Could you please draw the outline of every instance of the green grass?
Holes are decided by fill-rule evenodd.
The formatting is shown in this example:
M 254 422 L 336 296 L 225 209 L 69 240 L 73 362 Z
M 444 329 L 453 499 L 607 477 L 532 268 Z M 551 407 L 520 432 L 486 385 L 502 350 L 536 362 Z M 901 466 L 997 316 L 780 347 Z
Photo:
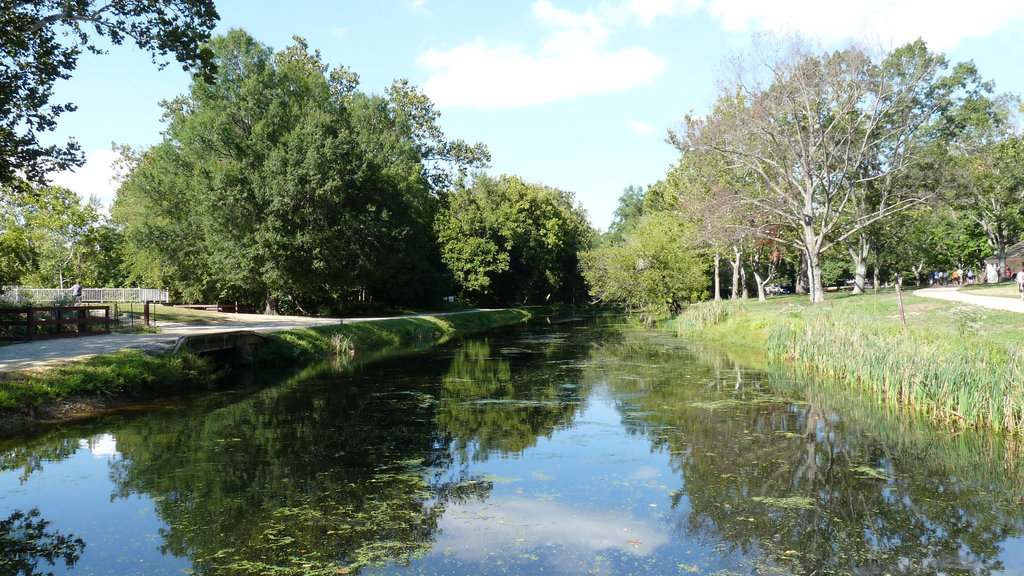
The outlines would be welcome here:
M 4 413 L 33 415 L 44 405 L 70 400 L 101 401 L 114 397 L 164 397 L 215 387 L 224 371 L 208 359 L 188 354 L 165 354 L 153 356 L 137 351 L 124 350 L 115 354 L 96 356 L 84 361 L 46 370 L 17 373 L 0 382 L 0 422 Z M 497 310 L 472 312 L 436 317 L 402 318 L 315 327 L 274 333 L 270 337 L 271 343 L 257 351 L 256 361 L 264 365 L 301 363 L 317 358 L 371 353 L 403 346 L 435 343 L 449 337 L 456 331 L 471 331 L 519 323 L 530 317 L 530 313 L 523 310 Z M 211 313 L 183 310 L 179 318 Z
M 147 396 L 167 396 L 191 391 L 215 384 L 220 374 L 211 361 L 189 354 L 165 354 L 156 356 L 133 350 L 124 350 L 114 354 L 96 356 L 84 361 L 46 370 L 19 373 L 18 377 L 0 381 L 0 411 L 32 411 L 40 405 L 72 398 L 101 399 L 124 395 Z
M 862 295 L 830 294 L 827 302 L 812 306 L 803 297 L 783 297 L 763 303 L 749 301 L 699 304 L 678 317 L 678 332 L 720 346 L 744 351 L 748 355 L 826 377 L 862 389 L 883 402 L 908 406 L 960 427 L 973 427 L 1024 432 L 1024 353 L 1020 346 L 1024 332 L 1024 316 L 916 296 L 910 291 L 903 293 L 907 328 L 900 324 L 896 295 L 893 291 Z
M 1019 298 L 1016 282 L 1010 282 L 1003 282 L 995 284 L 976 284 L 960 287 L 960 291 L 967 292 L 979 295 L 1012 298 Z
M 466 332 L 514 324 L 524 321 L 530 317 L 531 313 L 520 309 L 469 312 L 442 316 L 377 320 L 302 328 L 273 333 L 270 337 L 271 343 L 258 350 L 255 359 L 256 364 L 262 366 L 285 363 L 301 363 L 315 358 L 349 356 L 366 351 L 378 351 L 406 345 L 424 345 L 442 341 L 458 331 Z

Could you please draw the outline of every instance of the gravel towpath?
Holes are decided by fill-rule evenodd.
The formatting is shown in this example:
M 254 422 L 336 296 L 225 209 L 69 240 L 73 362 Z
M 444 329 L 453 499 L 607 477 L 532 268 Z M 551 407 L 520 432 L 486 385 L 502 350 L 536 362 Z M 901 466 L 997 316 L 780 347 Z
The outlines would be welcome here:
M 111 354 L 123 349 L 138 349 L 158 352 L 173 348 L 181 337 L 194 335 L 241 331 L 252 331 L 266 333 L 311 326 L 345 323 L 353 320 L 283 316 L 241 315 L 212 313 L 215 322 L 204 325 L 189 325 L 157 322 L 161 333 L 111 334 L 73 338 L 61 338 L 20 343 L 0 347 L 0 378 L 6 373 L 52 366 L 58 364 L 83 360 L 94 355 Z
M 932 287 L 918 290 L 913 294 L 923 297 L 955 301 L 992 309 L 996 309 L 1024 313 L 1024 301 L 1014 298 L 991 296 L 985 296 L 958 291 L 957 287 Z
M 398 317 L 356 318 L 315 318 L 296 316 L 270 316 L 251 314 L 237 314 L 210 312 L 209 324 L 193 325 L 157 322 L 161 333 L 151 334 L 113 334 L 73 338 L 59 338 L 0 346 L 0 379 L 12 372 L 50 367 L 64 363 L 80 361 L 96 355 L 111 354 L 123 349 L 138 349 L 156 352 L 172 349 L 180 338 L 187 336 L 242 331 L 269 333 L 304 327 L 381 320 Z M 410 315 L 399 317 L 408 318 L 442 316 L 477 311 L 478 310 Z

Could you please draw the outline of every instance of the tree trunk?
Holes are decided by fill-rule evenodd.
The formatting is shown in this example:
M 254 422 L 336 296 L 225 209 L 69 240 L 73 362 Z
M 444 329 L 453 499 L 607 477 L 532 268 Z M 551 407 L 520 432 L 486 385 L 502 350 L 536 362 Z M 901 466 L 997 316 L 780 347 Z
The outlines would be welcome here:
M 880 284 L 880 255 L 876 248 L 875 252 L 875 256 L 873 266 L 873 289 L 876 293 Z
M 747 300 L 749 296 L 747 284 L 746 279 L 746 268 L 742 266 L 740 268 L 740 277 L 742 289 L 741 294 L 742 299 Z
M 714 255 L 714 295 L 713 299 L 716 301 L 721 301 L 720 272 L 720 255 L 717 251 Z
M 758 301 L 766 301 L 765 286 L 770 280 L 770 278 L 762 278 L 758 271 L 756 267 L 752 270 L 755 278 L 755 282 L 757 286 L 758 296 Z
M 821 271 L 820 254 L 812 250 L 808 250 L 808 271 L 809 293 L 811 303 L 820 303 L 825 301 L 825 293 L 821 275 Z
M 731 261 L 733 267 L 731 300 L 735 300 L 739 299 L 740 293 L 739 280 L 740 282 L 741 252 L 738 247 L 734 245 L 733 248 L 734 257 Z
M 267 288 L 266 295 L 266 307 L 264 313 L 266 315 L 278 315 L 278 298 Z
M 1003 271 L 1006 267 L 1006 255 L 1007 236 L 1002 226 L 997 223 L 994 224 L 982 217 L 979 221 L 986 235 L 986 241 L 993 253 L 998 258 L 998 270 Z
M 870 244 L 864 234 L 859 234 L 856 247 L 847 240 L 846 245 L 847 249 L 853 261 L 855 274 L 853 294 L 861 294 L 865 293 L 865 288 L 867 272 L 867 260 L 870 253 Z
M 915 283 L 918 287 L 922 285 L 922 274 L 926 263 L 925 263 L 924 259 L 920 259 L 918 264 L 912 267 L 912 271 L 914 274 L 915 279 Z
M 825 293 L 821 275 L 822 274 L 820 257 L 821 247 L 821 239 L 817 237 L 809 219 L 805 224 L 803 231 L 804 235 L 803 239 L 807 258 L 807 266 L 810 302 L 813 304 L 825 301 Z
M 795 280 L 794 293 L 800 295 L 807 295 L 809 292 L 807 281 L 809 274 L 807 267 L 807 258 L 805 253 L 801 253 L 799 256 L 798 270 Z

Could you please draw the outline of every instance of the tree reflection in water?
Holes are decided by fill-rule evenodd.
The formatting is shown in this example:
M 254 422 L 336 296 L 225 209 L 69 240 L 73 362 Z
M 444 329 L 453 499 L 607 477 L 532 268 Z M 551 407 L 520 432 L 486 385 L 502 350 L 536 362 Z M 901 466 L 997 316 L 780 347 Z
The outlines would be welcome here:
M 485 500 L 493 485 L 471 474 L 466 447 L 472 445 L 477 459 L 489 452 L 505 454 L 523 450 L 571 419 L 581 401 L 531 363 L 513 369 L 509 360 L 493 358 L 485 340 L 460 348 L 454 360 L 404 368 L 401 361 L 349 374 L 310 372 L 243 402 L 186 417 L 152 417 L 132 422 L 116 435 L 123 458 L 113 464 L 113 476 L 123 496 L 142 492 L 152 497 L 167 528 L 162 532 L 164 552 L 193 559 L 196 573 L 228 573 L 333 574 L 385 563 L 405 564 L 429 550 L 446 504 Z M 542 354 L 557 343 L 544 343 L 523 355 Z
M 1012 499 L 1019 493 L 1022 469 L 1008 470 L 991 456 L 993 438 L 972 434 L 952 436 L 924 425 L 907 426 L 908 417 L 872 405 L 842 406 L 842 421 L 829 406 L 836 401 L 820 388 L 804 388 L 801 399 L 793 400 L 792 379 L 747 371 L 720 357 L 705 358 L 699 363 L 678 350 L 655 346 L 642 341 L 602 347 L 589 377 L 615 383 L 621 410 L 636 433 L 647 434 L 655 447 L 672 455 L 672 464 L 685 482 L 685 489 L 674 494 L 675 522 L 681 531 L 722 541 L 728 549 L 757 557 L 759 570 L 799 574 L 988 574 L 1006 568 L 1000 560 L 1001 543 L 1024 534 L 1021 509 Z M 692 385 L 680 385 L 679 375 L 690 373 Z M 693 374 L 694 366 L 705 366 L 706 374 Z M 628 365 L 626 379 L 621 368 Z
M 26 512 L 18 510 L 5 519 L 0 521 L 0 574 L 34 576 L 53 573 L 38 571 L 38 564 L 42 559 L 51 567 L 62 561 L 69 569 L 74 566 L 85 547 L 85 542 L 80 538 L 47 530 L 49 522 L 42 518 L 38 509 L 34 508 Z
M 761 574 L 988 574 L 1002 570 L 1001 547 L 1024 532 L 1021 506 L 1012 500 L 1023 491 L 1022 449 L 1011 438 L 968 433 L 952 435 L 913 421 L 906 415 L 847 400 L 849 392 L 832 395 L 825 386 L 746 370 L 715 354 L 697 357 L 672 338 L 647 331 L 600 327 L 595 331 L 529 332 L 516 338 L 470 339 L 444 353 L 396 359 L 343 372 L 314 368 L 240 401 L 183 406 L 117 422 L 115 433 L 121 458 L 110 461 L 118 497 L 145 494 L 152 499 L 165 526 L 160 534 L 163 552 L 191 560 L 195 574 L 356 574 L 370 565 L 409 566 L 427 572 L 441 564 L 459 574 L 460 558 L 419 560 L 439 538 L 440 518 L 457 503 L 464 512 L 512 503 L 534 529 L 551 528 L 543 543 L 558 539 L 570 518 L 641 518 L 635 509 L 624 514 L 615 489 L 597 479 L 577 476 L 576 462 L 562 469 L 564 494 L 554 501 L 501 493 L 479 472 L 490 459 L 527 460 L 541 437 L 557 451 L 557 431 L 572 427 L 593 396 L 612 403 L 651 460 L 626 460 L 624 466 L 664 466 L 663 456 L 683 486 L 670 494 L 671 513 L 641 519 L 653 531 L 645 540 L 641 564 L 621 571 L 693 565 L 685 553 L 695 539 L 709 542 L 719 558 L 727 556 Z M 22 482 L 47 462 L 74 454 L 79 439 L 96 434 L 96 427 L 57 429 L 32 440 L 0 445 L 0 468 L 22 470 Z M 510 555 L 495 571 L 537 563 L 496 541 L 490 551 Z M 14 535 L 47 525 L 30 513 L 8 519 Z M 64 543 L 52 549 L 82 551 L 81 540 L 54 533 L 33 541 Z M 601 442 L 617 425 L 597 431 L 592 454 L 595 471 L 605 464 Z M 538 528 L 534 510 L 566 510 Z M 593 549 L 591 555 L 613 558 L 617 549 Z M 558 558 L 535 566 L 558 572 Z M 585 493 L 599 484 L 612 497 Z M 487 557 L 472 566 L 490 571 Z

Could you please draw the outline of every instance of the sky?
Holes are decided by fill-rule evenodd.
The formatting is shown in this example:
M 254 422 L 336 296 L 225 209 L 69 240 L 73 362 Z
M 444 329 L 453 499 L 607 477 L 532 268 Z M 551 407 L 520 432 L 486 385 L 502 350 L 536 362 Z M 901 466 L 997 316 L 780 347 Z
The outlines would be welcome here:
M 215 34 L 238 27 L 278 51 L 302 36 L 330 67 L 344 65 L 360 76 L 360 90 L 382 95 L 395 79 L 405 78 L 428 94 L 441 115 L 440 125 L 448 138 L 484 143 L 493 155 L 488 173 L 516 175 L 528 181 L 572 192 L 596 228 L 607 229 L 624 189 L 632 185 L 646 187 L 662 179 L 679 156 L 665 137 L 688 113 L 705 114 L 713 104 L 727 57 L 750 49 L 753 34 L 765 32 L 799 33 L 832 50 L 860 41 L 887 50 L 920 37 L 952 62 L 974 61 L 984 79 L 994 81 L 997 91 L 1024 95 L 1024 3 L 1020 0 L 776 0 L 612 0 L 605 2 L 570 0 L 215 0 L 221 19 Z M 103 55 L 83 54 L 71 79 L 58 83 L 52 102 L 74 102 L 79 110 L 61 116 L 58 131 L 45 135 L 44 142 L 60 143 L 74 137 L 89 161 L 75 172 L 56 174 L 51 181 L 109 205 L 117 187 L 112 181 L 113 144 L 141 148 L 159 143 L 164 127 L 160 102 L 188 92 L 190 77 L 172 63 L 160 71 L 148 54 L 132 45 L 121 45 Z

